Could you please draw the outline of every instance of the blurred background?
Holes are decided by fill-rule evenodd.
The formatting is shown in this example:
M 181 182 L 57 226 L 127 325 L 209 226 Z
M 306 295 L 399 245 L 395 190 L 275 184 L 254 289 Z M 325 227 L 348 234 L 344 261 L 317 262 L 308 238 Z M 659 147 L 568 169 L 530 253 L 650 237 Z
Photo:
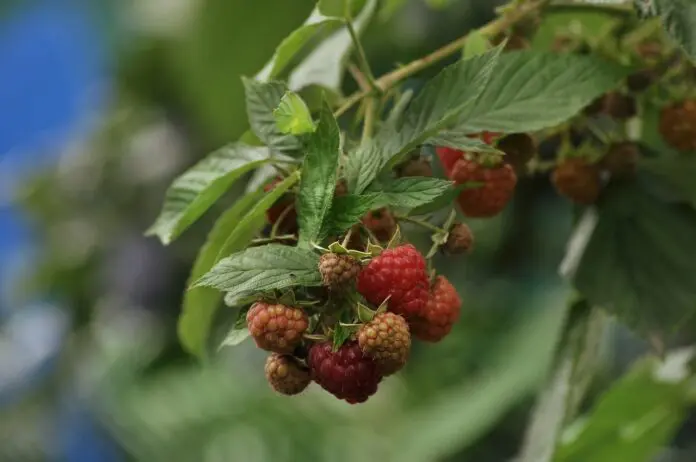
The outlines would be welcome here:
M 570 289 L 556 273 L 572 226 L 572 211 L 554 192 L 544 176 L 521 183 L 513 207 L 497 219 L 470 223 L 477 238 L 475 252 L 465 260 L 440 260 L 440 269 L 454 281 L 464 297 L 464 315 L 451 336 L 437 346 L 416 346 L 405 372 L 384 382 L 380 392 L 363 406 L 348 406 L 315 387 L 294 399 L 276 397 L 263 381 L 264 355 L 249 342 L 220 351 L 215 362 L 203 368 L 181 350 L 176 338 L 176 323 L 186 279 L 196 253 L 220 208 L 214 210 L 167 249 L 142 233 L 157 217 L 168 182 L 212 149 L 239 137 L 247 128 L 240 76 L 258 73 L 281 40 L 304 21 L 314 6 L 311 0 L 1 0 L 0 15 L 0 461 L 189 461 L 436 460 L 489 462 L 512 460 L 518 452 L 538 386 L 551 359 L 548 343 L 558 336 Z M 416 58 L 492 18 L 497 1 L 388 1 L 364 34 L 367 52 L 377 74 Z M 646 345 L 614 326 L 596 388 L 621 373 Z M 438 70 L 433 68 L 407 83 L 415 87 Z M 343 89 L 346 94 L 356 88 L 348 77 Z M 427 246 L 427 236 L 413 238 Z M 386 426 L 397 430 L 383 437 Z

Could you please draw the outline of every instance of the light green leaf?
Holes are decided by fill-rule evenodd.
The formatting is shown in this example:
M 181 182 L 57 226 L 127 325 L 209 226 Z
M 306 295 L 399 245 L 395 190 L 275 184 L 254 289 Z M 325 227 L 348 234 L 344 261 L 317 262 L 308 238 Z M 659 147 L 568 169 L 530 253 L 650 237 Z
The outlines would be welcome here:
M 687 415 L 689 404 L 689 380 L 691 372 L 685 364 L 695 356 L 692 348 L 672 352 L 662 364 L 654 358 L 643 359 L 633 366 L 629 372 L 609 389 L 601 398 L 585 421 L 570 429 L 559 448 L 555 460 L 557 462 L 610 462 L 621 461 L 644 462 L 651 461 L 659 449 L 669 443 Z
M 344 17 L 351 18 L 356 14 L 360 12 L 361 8 L 365 5 L 366 0 L 319 0 L 318 7 L 319 12 L 326 16 Z
M 300 142 L 295 136 L 283 133 L 277 126 L 274 111 L 280 104 L 283 97 L 287 90 L 286 85 L 281 82 L 273 82 L 265 83 L 246 78 L 242 78 L 245 89 L 247 114 L 252 129 L 259 139 L 271 149 L 278 152 L 286 153 L 298 150 L 300 146 Z
M 277 126 L 281 133 L 296 135 L 300 135 L 313 132 L 316 128 L 311 116 L 309 109 L 301 97 L 292 91 L 288 91 L 282 98 L 280 104 L 273 112 Z
M 318 286 L 322 284 L 321 276 L 318 270 L 318 255 L 311 250 L 275 244 L 271 244 L 263 246 L 250 248 L 232 255 L 222 260 L 208 273 L 196 282 L 194 287 L 202 286 L 215 288 L 229 293 L 233 296 L 253 292 L 260 292 L 300 285 L 307 286 Z
M 407 0 L 385 0 L 382 2 L 382 6 L 379 12 L 379 19 L 383 21 L 387 21 L 389 19 L 397 12 L 405 6 Z
M 335 327 L 332 340 L 332 351 L 337 352 L 343 344 L 349 339 L 353 332 L 355 332 L 355 328 L 349 326 L 345 326 L 339 323 Z
M 204 357 L 206 353 L 206 343 L 214 315 L 220 303 L 222 297 L 219 291 L 204 287 L 197 287 L 184 292 L 182 311 L 178 323 L 178 333 L 181 344 L 189 352 L 200 357 Z M 217 220 L 205 243 L 199 252 L 190 274 L 189 284 L 193 283 L 211 269 L 218 260 L 220 252 L 228 238 L 240 222 L 240 217 L 244 216 L 264 195 L 263 190 L 248 194 L 239 200 Z
M 338 31 L 324 40 L 290 73 L 288 80 L 290 88 L 297 91 L 312 85 L 316 85 L 337 94 L 341 94 L 342 83 L 346 65 L 353 47 L 353 42 L 346 27 L 341 27 Z M 357 34 L 361 34 L 373 16 L 378 0 L 368 0 L 365 6 L 353 22 L 353 26 Z
M 340 131 L 330 108 L 325 104 L 320 114 L 316 131 L 309 137 L 306 148 L 306 154 L 302 169 L 302 175 L 298 197 L 298 221 L 300 229 L 300 243 L 306 245 L 320 240 L 326 217 L 329 212 L 333 198 L 336 183 L 340 149 Z
M 446 130 L 426 140 L 425 144 L 447 147 L 469 152 L 496 153 L 502 153 L 502 152 L 478 138 L 474 138 L 467 136 L 467 134 L 452 130 Z
M 674 188 L 681 197 L 696 207 L 696 180 L 696 157 L 692 156 L 680 156 L 676 157 L 667 156 L 656 158 L 645 158 L 640 161 L 639 167 L 653 175 L 666 184 Z
M 480 31 L 475 30 L 475 31 L 470 32 L 466 39 L 463 50 L 463 58 L 467 59 L 484 53 L 492 47 L 490 43 L 486 37 L 479 32 Z
M 430 81 L 405 110 L 403 115 L 396 123 L 388 124 L 381 129 L 371 141 L 362 145 L 349 156 L 346 166 L 346 177 L 350 191 L 358 194 L 363 192 L 385 166 L 398 163 L 404 155 L 451 124 L 468 107 L 474 105 L 477 99 L 484 89 L 496 64 L 501 48 L 497 48 L 468 60 L 462 60 L 446 68 Z
M 692 0 L 634 0 L 634 7 L 642 18 L 660 17 L 665 30 L 688 54 L 692 59 L 696 59 L 696 3 Z
M 501 55 L 495 70 L 484 92 L 474 105 L 470 105 L 460 116 L 456 125 L 457 130 L 467 133 L 479 132 L 483 130 L 508 133 L 535 131 L 559 124 L 574 116 L 598 96 L 616 87 L 628 74 L 630 70 L 596 57 L 529 51 L 515 51 Z
M 234 143 L 212 153 L 175 180 L 167 191 L 162 211 L 154 224 L 146 231 L 146 235 L 157 235 L 165 245 L 170 243 L 192 224 L 220 198 L 236 180 L 244 174 L 266 163 L 268 153 L 266 149 L 253 147 L 238 143 Z
M 597 211 L 589 209 L 580 221 L 572 238 L 561 271 L 593 305 L 602 307 L 642 333 L 672 334 L 696 315 L 696 261 L 692 258 L 696 253 L 696 210 L 682 204 L 662 201 L 641 188 L 641 182 L 625 184 L 611 184 L 605 189 Z

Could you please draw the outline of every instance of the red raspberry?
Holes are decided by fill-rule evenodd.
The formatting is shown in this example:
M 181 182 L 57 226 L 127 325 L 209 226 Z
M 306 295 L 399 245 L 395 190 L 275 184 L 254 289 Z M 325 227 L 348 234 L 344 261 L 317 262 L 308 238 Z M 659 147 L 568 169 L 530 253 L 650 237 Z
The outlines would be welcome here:
M 286 354 L 292 353 L 295 348 L 300 342 L 308 326 L 308 316 L 299 308 L 290 307 L 280 304 L 269 304 L 261 301 L 255 303 L 248 312 L 246 317 L 249 330 L 259 348 L 269 351 Z
M 309 352 L 308 361 L 312 379 L 317 382 L 320 386 L 338 398 L 343 399 L 352 404 L 364 402 L 377 391 L 378 385 L 382 378 L 374 361 L 364 354 L 356 341 L 347 341 L 336 352 L 332 352 L 332 344 L 328 342 L 319 343 L 312 346 Z
M 361 268 L 360 263 L 354 258 L 349 255 L 340 255 L 332 253 L 326 253 L 320 257 L 319 264 L 319 270 L 321 274 L 324 285 L 332 289 L 340 289 L 349 286 L 356 278 Z
M 659 130 L 666 143 L 680 151 L 689 151 L 696 150 L 696 100 L 688 100 L 665 107 L 661 112 L 659 126 Z
M 293 234 L 297 232 L 299 228 L 297 218 L 297 213 L 294 204 L 294 197 L 290 194 L 285 194 L 272 205 L 266 212 L 266 216 L 268 221 L 271 225 L 275 225 L 282 216 L 282 221 L 279 226 L 279 230 L 284 233 Z M 263 187 L 265 192 L 271 191 L 283 179 L 279 177 Z M 289 209 L 287 213 L 285 209 Z
M 443 276 L 438 276 L 432 288 L 428 302 L 426 311 L 419 317 L 410 322 L 411 330 L 412 334 L 417 338 L 423 341 L 432 342 L 439 342 L 451 331 L 452 327 L 459 317 L 461 306 L 461 300 L 454 286 Z
M 388 306 L 390 311 L 408 317 L 417 315 L 426 307 L 428 295 L 428 278 L 425 259 L 413 245 L 409 244 L 386 250 L 380 255 L 374 258 L 370 262 L 361 272 L 358 277 L 357 289 L 371 304 L 380 305 L 388 298 Z
M 382 242 L 388 242 L 394 234 L 397 228 L 397 224 L 391 212 L 388 209 L 384 208 L 370 212 L 362 219 L 363 224 Z
M 556 167 L 552 175 L 552 181 L 557 191 L 562 195 L 579 204 L 588 205 L 594 203 L 597 199 L 600 193 L 602 184 L 599 168 L 595 165 L 582 158 L 572 158 L 564 161 Z
M 494 216 L 503 210 L 511 198 L 517 182 L 517 177 L 512 167 L 506 163 L 502 163 L 494 167 L 486 167 L 473 160 L 463 158 L 456 162 L 452 172 L 452 179 L 458 184 L 469 182 L 481 182 L 482 186 L 465 190 L 461 192 L 458 198 L 458 202 L 463 213 L 471 217 L 484 218 Z
M 363 352 L 373 359 L 384 376 L 390 375 L 398 371 L 406 364 L 410 350 L 411 342 L 408 324 L 402 316 L 389 312 L 384 312 L 376 315 L 372 320 L 361 327 L 357 336 L 359 345 Z
M 266 359 L 265 370 L 265 375 L 272 388 L 279 393 L 286 395 L 294 395 L 303 391 L 309 384 L 311 380 L 309 372 L 306 368 L 302 367 L 300 363 L 291 356 L 283 355 L 273 353 Z
M 444 169 L 447 176 L 449 177 L 453 168 L 455 163 L 465 155 L 464 151 L 458 150 L 453 148 L 445 147 L 436 147 L 436 153 Z

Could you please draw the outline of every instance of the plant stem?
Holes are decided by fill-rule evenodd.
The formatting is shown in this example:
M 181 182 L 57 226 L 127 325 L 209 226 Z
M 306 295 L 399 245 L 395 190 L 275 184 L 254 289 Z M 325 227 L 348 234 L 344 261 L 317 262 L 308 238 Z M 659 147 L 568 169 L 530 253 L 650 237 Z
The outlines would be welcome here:
M 253 239 L 250 243 L 254 245 L 271 243 L 276 241 L 287 240 L 295 240 L 298 238 L 292 234 L 287 235 L 279 235 L 274 237 L 264 238 Z
M 461 50 L 469 33 L 451 42 L 429 54 L 413 61 L 377 79 L 374 83 L 380 92 L 384 92 L 400 81 L 424 69 Z M 497 18 L 478 30 L 484 36 L 490 38 L 497 35 L 547 4 L 551 0 L 538 0 L 524 4 L 504 15 Z M 337 117 L 343 114 L 355 104 L 370 94 L 372 90 L 361 89 L 346 98 L 343 104 L 333 113 Z M 368 80 L 371 75 L 367 75 Z
M 411 217 L 403 216 L 396 216 L 397 220 L 412 223 L 435 232 L 443 232 L 443 229 L 422 220 L 416 219 Z
M 363 125 L 362 140 L 363 143 L 372 138 L 374 127 L 376 115 L 376 100 L 374 96 L 371 96 L 366 99 L 365 104 L 365 116 Z
M 346 20 L 346 26 L 357 52 L 359 61 L 359 66 L 372 92 L 379 93 L 383 92 L 377 84 L 368 61 L 363 47 L 350 19 Z

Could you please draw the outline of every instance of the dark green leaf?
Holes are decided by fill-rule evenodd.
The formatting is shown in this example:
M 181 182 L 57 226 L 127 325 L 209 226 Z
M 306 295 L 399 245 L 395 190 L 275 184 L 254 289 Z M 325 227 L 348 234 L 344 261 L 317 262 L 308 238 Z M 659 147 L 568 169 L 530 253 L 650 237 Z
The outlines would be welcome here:
M 167 191 L 162 212 L 153 225 L 147 230 L 146 235 L 157 235 L 165 245 L 171 242 L 193 223 L 218 200 L 237 179 L 245 173 L 262 165 L 267 161 L 267 150 L 263 148 L 255 148 L 239 143 L 234 143 L 212 153 L 175 180 Z
M 203 287 L 198 287 L 184 292 L 182 311 L 178 323 L 178 333 L 180 341 L 186 350 L 195 355 L 202 357 L 206 355 L 205 347 L 214 315 L 220 303 L 222 297 L 219 291 Z M 192 269 L 189 279 L 190 285 L 211 269 L 218 260 L 220 252 L 228 238 L 240 222 L 240 217 L 244 216 L 263 195 L 263 190 L 248 194 L 240 199 L 218 219 L 210 233 L 206 242 L 200 250 Z
M 692 0 L 634 0 L 635 8 L 642 17 L 647 18 L 659 16 L 666 31 L 688 54 L 692 59 L 696 58 L 696 3 Z
M 642 159 L 640 167 L 651 174 L 654 175 L 666 184 L 674 188 L 681 197 L 696 207 L 696 165 L 696 157 L 692 156 L 683 156 L 673 157 L 665 156 L 665 157 Z
M 302 175 L 298 197 L 298 221 L 300 229 L 300 243 L 306 244 L 319 241 L 324 228 L 324 223 L 331 207 L 336 183 L 340 148 L 340 134 L 338 126 L 330 108 L 325 104 L 320 114 L 316 131 L 309 136 L 306 149 L 306 154 L 302 169 Z
M 637 363 L 627 374 L 602 396 L 586 421 L 578 424 L 579 430 L 561 444 L 554 460 L 558 462 L 610 462 L 621 461 L 644 462 L 651 461 L 659 449 L 668 444 L 687 415 L 689 386 L 688 381 L 690 372 L 685 363 L 695 356 L 692 348 L 671 353 L 661 365 L 655 358 L 648 358 Z
M 447 190 L 441 195 L 432 201 L 421 206 L 413 208 L 408 214 L 413 216 L 430 214 L 447 207 L 452 207 L 457 197 L 463 190 L 468 189 L 477 188 L 483 186 L 483 183 L 479 182 L 468 182 L 466 183 L 457 185 Z
M 360 195 L 349 195 L 338 197 L 333 202 L 330 216 L 329 225 L 330 232 L 340 232 L 359 222 L 368 212 L 385 206 L 389 204 L 386 196 L 380 193 L 371 193 Z
M 593 305 L 602 307 L 617 316 L 626 323 L 644 333 L 653 332 L 672 333 L 696 313 L 696 262 L 692 257 L 696 252 L 696 210 L 684 204 L 663 202 L 640 187 L 640 183 L 611 184 L 605 190 L 597 212 L 589 210 L 578 224 L 561 272 L 571 279 L 577 288 Z
M 427 204 L 453 189 L 454 184 L 450 181 L 441 179 L 425 177 L 404 177 L 396 180 L 385 185 L 382 193 L 387 196 L 387 203 L 396 208 L 410 209 Z
M 284 153 L 295 151 L 300 148 L 300 142 L 295 136 L 282 133 L 277 126 L 273 112 L 279 106 L 287 88 L 283 82 L 271 82 L 265 83 L 246 78 L 243 79 L 245 90 L 247 114 L 252 129 L 261 141 L 274 151 Z
M 285 288 L 299 285 L 308 286 L 321 286 L 321 277 L 318 270 L 318 255 L 310 250 L 276 244 L 270 244 L 264 246 L 252 247 L 223 259 L 209 272 L 195 283 L 194 287 L 202 286 L 211 287 L 236 295 L 252 292 L 259 292 Z
M 313 132 L 316 128 L 311 116 L 309 109 L 301 97 L 292 91 L 288 91 L 282 98 L 279 105 L 273 112 L 276 122 L 277 127 L 281 133 L 296 135 L 300 135 Z
M 628 74 L 630 70 L 596 57 L 529 51 L 516 51 L 503 54 L 484 92 L 474 105 L 470 105 L 458 119 L 457 129 L 465 133 L 479 132 L 484 130 L 508 133 L 535 131 L 559 124 L 574 116 L 598 96 L 616 87 Z
M 446 68 L 430 81 L 404 111 L 403 115 L 394 123 L 386 124 L 370 142 L 364 144 L 349 156 L 346 166 L 346 174 L 349 190 L 358 194 L 364 191 L 385 166 L 399 162 L 402 157 L 452 123 L 468 106 L 473 106 L 486 85 L 498 59 L 500 48 L 496 48 L 488 52 L 467 60 L 462 60 Z

